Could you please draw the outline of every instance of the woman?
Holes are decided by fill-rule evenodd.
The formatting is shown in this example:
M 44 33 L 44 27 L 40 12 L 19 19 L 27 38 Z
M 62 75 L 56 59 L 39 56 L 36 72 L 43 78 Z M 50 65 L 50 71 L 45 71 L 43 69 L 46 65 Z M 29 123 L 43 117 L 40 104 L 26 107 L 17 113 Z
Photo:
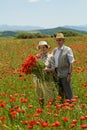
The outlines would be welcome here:
M 48 51 L 50 47 L 47 43 L 46 41 L 40 41 L 37 47 L 40 52 L 41 53 L 36 55 L 39 57 L 44 61 L 45 65 L 46 66 L 43 70 L 44 75 L 46 75 L 46 80 L 42 82 L 41 80 L 36 77 L 34 77 L 35 87 L 36 87 L 36 91 L 38 98 L 39 102 L 42 108 L 44 105 L 45 104 L 46 104 L 50 102 L 50 103 L 54 100 L 55 96 L 55 89 L 54 85 L 55 85 L 53 81 L 53 75 L 52 75 L 54 71 L 55 65 L 54 66 L 54 61 L 52 60 L 54 60 L 52 55 L 48 53 Z

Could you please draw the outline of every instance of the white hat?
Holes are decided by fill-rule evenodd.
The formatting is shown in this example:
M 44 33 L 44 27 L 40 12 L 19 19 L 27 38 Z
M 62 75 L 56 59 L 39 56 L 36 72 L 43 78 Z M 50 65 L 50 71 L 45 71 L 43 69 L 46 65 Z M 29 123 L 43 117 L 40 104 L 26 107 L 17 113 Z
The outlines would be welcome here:
M 49 49 L 50 47 L 46 41 L 40 41 L 37 47 L 39 50 L 39 47 L 45 45 L 43 46 L 47 46 Z

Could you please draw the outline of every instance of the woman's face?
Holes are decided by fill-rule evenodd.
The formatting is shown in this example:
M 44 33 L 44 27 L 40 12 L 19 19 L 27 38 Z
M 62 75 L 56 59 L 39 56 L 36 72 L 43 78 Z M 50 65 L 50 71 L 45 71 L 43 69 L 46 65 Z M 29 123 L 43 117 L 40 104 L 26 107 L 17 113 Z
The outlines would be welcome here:
M 40 49 L 41 54 L 46 54 L 48 51 L 48 47 L 44 45 L 40 45 L 42 46 L 39 46 L 39 51 Z

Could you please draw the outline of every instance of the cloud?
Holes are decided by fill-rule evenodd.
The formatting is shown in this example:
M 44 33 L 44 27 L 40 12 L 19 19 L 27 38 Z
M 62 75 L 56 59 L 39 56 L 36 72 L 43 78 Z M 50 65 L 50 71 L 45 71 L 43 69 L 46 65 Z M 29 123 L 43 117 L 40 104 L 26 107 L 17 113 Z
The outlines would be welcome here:
M 43 1 L 50 2 L 52 0 L 28 0 L 28 2 L 32 2 L 31 3 Z
M 43 1 L 49 2 L 52 0 L 45 0 Z
M 32 3 L 33 2 L 38 2 L 42 0 L 27 0 Z

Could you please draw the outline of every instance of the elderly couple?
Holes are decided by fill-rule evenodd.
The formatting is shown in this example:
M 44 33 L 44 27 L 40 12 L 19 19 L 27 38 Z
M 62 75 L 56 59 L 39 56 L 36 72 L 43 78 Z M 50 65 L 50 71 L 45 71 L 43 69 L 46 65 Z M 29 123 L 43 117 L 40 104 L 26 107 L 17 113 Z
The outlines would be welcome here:
M 50 47 L 46 41 L 40 41 L 38 45 L 38 49 L 40 52 L 40 54 L 39 54 L 42 60 L 45 62 L 46 66 L 43 71 L 44 71 L 44 73 L 54 74 L 53 75 L 53 80 L 51 77 L 51 79 L 49 78 L 46 84 L 42 85 L 39 80 L 36 80 L 35 86 L 36 84 L 36 90 L 38 97 L 40 103 L 42 107 L 43 107 L 43 106 L 46 100 L 47 102 L 55 98 L 55 95 L 57 96 L 58 95 L 54 93 L 56 92 L 56 89 L 59 95 L 62 99 L 67 99 L 71 100 L 73 97 L 71 85 L 71 84 L 70 80 L 71 82 L 72 70 L 73 62 L 75 61 L 74 58 L 72 50 L 70 47 L 64 45 L 65 39 L 64 35 L 62 34 L 64 33 L 58 33 L 56 36 L 56 45 L 57 47 L 53 50 L 52 54 L 49 54 L 48 51 Z M 52 81 L 56 81 L 56 87 L 52 86 Z

